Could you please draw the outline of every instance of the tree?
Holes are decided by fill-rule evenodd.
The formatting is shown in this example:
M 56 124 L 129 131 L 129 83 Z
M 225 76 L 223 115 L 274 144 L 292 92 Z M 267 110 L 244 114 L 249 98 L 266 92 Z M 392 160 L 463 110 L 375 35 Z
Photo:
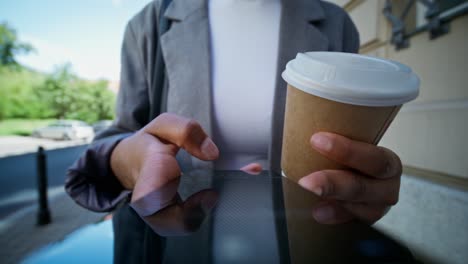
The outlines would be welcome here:
M 89 81 L 80 79 L 70 72 L 71 66 L 68 64 L 60 67 L 44 81 L 43 85 L 39 86 L 36 90 L 38 95 L 38 98 L 48 106 L 49 113 L 51 113 L 51 117 L 59 119 L 79 119 L 90 123 L 104 119 L 112 119 L 114 110 L 115 96 L 111 91 L 107 89 L 108 84 L 107 81 Z
M 72 110 L 73 104 L 76 98 L 75 89 L 76 83 L 79 81 L 77 77 L 71 73 L 71 64 L 65 64 L 57 68 L 55 72 L 48 76 L 41 86 L 37 87 L 36 91 L 39 99 L 47 104 L 50 110 L 52 117 L 59 119 L 63 119 Z
M 19 65 L 15 59 L 16 55 L 29 52 L 33 50 L 32 46 L 26 43 L 20 42 L 17 38 L 16 31 L 5 22 L 0 23 L 0 120 L 10 117 L 22 116 L 27 109 L 23 109 L 17 105 L 24 101 L 31 100 L 31 91 L 26 89 L 31 87 L 29 86 L 23 89 L 25 83 L 29 84 L 31 83 L 29 78 L 20 80 L 15 77 L 28 75 L 20 65 Z M 15 93 L 18 91 L 22 92 L 15 96 Z
M 20 42 L 17 37 L 16 31 L 5 22 L 0 24 L 0 66 L 14 67 L 19 66 L 15 58 L 16 55 L 22 54 L 30 52 L 34 50 L 32 46 L 28 43 Z
M 66 116 L 66 118 L 83 120 L 90 123 L 105 119 L 113 119 L 114 106 L 115 102 L 115 96 L 111 91 L 107 89 L 108 84 L 107 81 L 90 81 L 82 80 L 77 82 L 75 88 L 75 95 L 74 100 L 71 106 L 71 111 Z
M 0 66 L 0 120 L 11 118 L 45 118 L 51 115 L 46 104 L 37 97 L 36 90 L 35 88 L 43 84 L 46 77 L 44 74 L 19 66 L 13 70 L 13 68 Z
M 114 115 L 115 95 L 107 88 L 109 82 L 102 80 L 92 84 L 92 90 L 94 101 L 94 109 L 96 114 L 97 120 L 113 119 Z
M 18 41 L 15 30 L 6 23 L 0 23 L 0 120 L 10 118 L 36 118 L 77 119 L 89 122 L 93 122 L 103 119 L 112 119 L 115 100 L 115 95 L 107 89 L 107 81 L 92 81 L 82 80 L 72 73 L 70 64 L 61 65 L 51 74 L 44 74 L 21 66 L 15 59 L 16 55 L 29 52 L 33 49 L 31 45 Z

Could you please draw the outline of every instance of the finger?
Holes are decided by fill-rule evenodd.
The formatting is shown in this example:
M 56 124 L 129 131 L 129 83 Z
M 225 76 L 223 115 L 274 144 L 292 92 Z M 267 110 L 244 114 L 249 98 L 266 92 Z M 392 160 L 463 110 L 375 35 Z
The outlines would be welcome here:
M 317 132 L 311 138 L 311 144 L 321 154 L 337 162 L 359 171 L 369 176 L 385 179 L 385 178 L 398 177 L 401 175 L 402 169 L 401 161 L 397 155 L 388 149 L 370 144 L 352 140 L 336 134 L 324 132 Z
M 198 192 L 192 195 L 185 201 L 183 206 L 185 211 L 189 212 L 195 208 L 202 208 L 205 213 L 209 213 L 216 205 L 218 201 L 219 197 L 219 194 L 215 191 L 210 189 L 206 189 Z
M 200 124 L 192 119 L 185 118 L 174 114 L 166 113 L 160 115 L 156 118 L 144 128 L 144 131 L 153 135 L 164 141 L 171 143 L 183 148 L 192 155 L 203 160 L 213 160 L 219 157 L 219 150 L 212 140 L 210 139 L 202 128 Z
M 393 205 L 397 203 L 398 199 L 400 183 L 400 177 L 397 177 L 383 180 L 370 178 L 355 172 L 344 170 L 323 170 L 308 175 L 299 180 L 299 184 L 304 188 L 314 193 L 319 196 L 327 198 L 333 198 L 339 200 L 360 202 L 364 202 L 372 204 Z
M 358 219 L 369 224 L 372 224 L 376 222 L 384 216 L 388 211 L 390 207 L 389 206 L 373 205 L 366 204 L 360 203 L 348 203 L 344 202 L 346 203 L 342 203 L 342 206 Z
M 143 217 L 143 220 L 151 227 L 154 232 L 162 236 L 174 236 L 185 235 L 191 233 L 191 231 L 186 229 L 183 217 L 183 208 L 179 204 L 175 204 L 165 208 L 158 212 L 152 215 Z
M 313 216 L 316 221 L 322 224 L 338 224 L 348 222 L 352 220 L 354 216 L 336 202 L 325 201 L 318 204 L 313 208 L 312 213 Z
M 146 187 L 152 184 L 138 185 L 133 191 L 130 204 L 133 209 L 141 216 L 146 216 L 151 215 L 169 206 L 178 202 L 180 198 L 177 192 L 180 180 L 180 178 L 176 178 L 176 179 L 172 181 L 165 184 L 159 188 L 152 189 Z
M 184 202 L 183 207 L 183 217 L 184 229 L 189 232 L 194 232 L 200 227 L 204 220 L 211 211 L 216 205 L 219 197 L 218 193 L 212 190 L 203 190 L 191 196 Z
M 251 163 L 241 168 L 240 169 L 240 170 L 252 175 L 257 175 L 261 173 L 263 168 L 262 169 L 262 165 L 258 163 Z
M 139 172 L 139 176 L 133 189 L 132 197 L 132 201 L 140 200 L 146 196 L 158 190 L 161 190 L 168 187 L 168 183 L 172 183 L 177 181 L 181 175 L 180 168 L 178 164 L 176 159 L 172 155 L 163 153 L 147 157 L 149 158 L 143 165 Z M 176 187 L 173 191 L 177 190 Z

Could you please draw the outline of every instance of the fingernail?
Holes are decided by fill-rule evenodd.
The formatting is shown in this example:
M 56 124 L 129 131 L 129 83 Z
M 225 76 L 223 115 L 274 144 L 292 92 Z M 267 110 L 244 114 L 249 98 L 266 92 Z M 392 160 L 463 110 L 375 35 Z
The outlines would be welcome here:
M 201 146 L 201 151 L 206 155 L 208 159 L 213 159 L 217 158 L 219 154 L 219 150 L 211 139 L 207 137 L 203 142 Z
M 320 187 L 316 187 L 310 188 L 310 187 L 306 185 L 305 180 L 301 179 L 300 179 L 298 183 L 299 183 L 299 185 L 306 189 L 311 191 L 312 192 L 316 195 L 318 196 L 322 196 L 323 192 L 322 188 Z
M 330 139 L 322 134 L 314 134 L 311 139 L 313 146 L 321 150 L 326 151 L 330 151 L 332 148 L 332 143 Z
M 323 206 L 318 208 L 313 211 L 313 217 L 314 217 L 316 221 L 323 223 L 328 222 L 333 219 L 333 218 L 335 214 L 334 209 L 330 206 Z

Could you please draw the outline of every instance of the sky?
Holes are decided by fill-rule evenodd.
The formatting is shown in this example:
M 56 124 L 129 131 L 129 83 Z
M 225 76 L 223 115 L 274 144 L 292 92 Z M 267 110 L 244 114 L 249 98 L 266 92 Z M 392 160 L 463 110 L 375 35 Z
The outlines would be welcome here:
M 0 0 L 0 22 L 6 22 L 16 30 L 20 41 L 28 42 L 36 49 L 34 53 L 18 57 L 18 61 L 22 64 L 43 72 L 50 73 L 60 65 L 66 63 L 71 63 L 73 71 L 80 77 L 91 80 L 104 79 L 115 81 L 119 80 L 120 64 L 120 50 L 126 23 L 151 0 Z

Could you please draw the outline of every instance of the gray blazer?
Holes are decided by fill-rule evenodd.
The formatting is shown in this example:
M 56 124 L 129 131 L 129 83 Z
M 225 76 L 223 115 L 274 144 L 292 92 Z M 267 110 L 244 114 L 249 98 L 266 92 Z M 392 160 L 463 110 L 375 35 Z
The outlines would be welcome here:
M 156 0 L 150 3 L 129 22 L 126 28 L 121 55 L 121 81 L 117 104 L 117 116 L 113 126 L 99 135 L 77 162 L 69 169 L 65 186 L 66 190 L 77 203 L 91 210 L 98 211 L 110 211 L 130 192 L 124 190 L 111 170 L 109 162 L 112 151 L 119 141 L 141 128 L 151 120 L 150 107 L 153 103 L 152 86 L 154 82 L 152 74 L 155 63 L 155 45 L 160 1 Z M 167 106 L 167 111 L 198 120 L 209 135 L 212 127 L 211 114 L 211 55 L 207 0 L 173 0 L 163 15 L 172 22 L 170 29 L 161 36 L 160 42 L 167 72 L 167 77 L 164 85 L 168 92 L 162 99 Z M 286 90 L 286 84 L 280 76 L 287 62 L 295 57 L 298 52 L 313 51 L 332 51 L 357 52 L 359 47 L 359 35 L 351 19 L 341 8 L 329 3 L 316 0 L 283 0 L 280 28 L 280 39 L 273 110 L 273 116 L 268 155 L 270 170 L 280 172 L 280 160 Z M 211 167 L 209 163 L 190 157 L 182 151 L 178 158 L 183 168 Z

